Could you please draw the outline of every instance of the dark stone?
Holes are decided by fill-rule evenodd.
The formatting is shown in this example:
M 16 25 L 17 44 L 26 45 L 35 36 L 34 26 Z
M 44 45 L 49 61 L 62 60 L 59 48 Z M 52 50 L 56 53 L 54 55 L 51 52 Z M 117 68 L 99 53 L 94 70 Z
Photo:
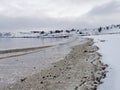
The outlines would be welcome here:
M 56 67 L 56 65 L 53 66 Z
M 27 78 L 24 78 L 20 80 L 22 81 L 20 82 L 24 82 Z
M 42 78 L 45 79 L 44 75 Z
M 84 50 L 84 52 L 89 52 L 86 50 Z
M 56 78 L 58 76 L 53 76 L 53 78 Z
M 72 77 L 67 77 L 67 79 L 70 79 Z
M 76 86 L 74 90 L 78 90 L 78 86 Z
M 43 81 L 41 81 L 40 84 L 43 84 Z

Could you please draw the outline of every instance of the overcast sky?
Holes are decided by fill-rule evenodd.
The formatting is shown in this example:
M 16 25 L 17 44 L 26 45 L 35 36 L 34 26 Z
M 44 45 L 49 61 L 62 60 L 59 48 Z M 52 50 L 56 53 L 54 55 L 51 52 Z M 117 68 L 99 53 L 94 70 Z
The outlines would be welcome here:
M 11 31 L 20 30 L 42 30 L 61 29 L 81 28 L 88 27 L 95 27 L 103 25 L 116 24 L 120 24 L 120 0 L 0 0 L 0 31 L 4 31 L 7 30 Z

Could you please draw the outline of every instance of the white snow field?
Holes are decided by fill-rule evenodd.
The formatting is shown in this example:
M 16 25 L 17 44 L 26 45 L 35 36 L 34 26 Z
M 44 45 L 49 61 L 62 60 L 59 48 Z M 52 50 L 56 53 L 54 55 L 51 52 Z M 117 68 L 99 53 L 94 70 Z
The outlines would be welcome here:
M 115 35 L 111 34 L 112 35 L 108 34 L 110 35 L 103 35 L 91 36 L 89 36 L 95 40 L 95 45 L 96 45 L 101 49 L 97 52 L 100 52 L 102 55 L 102 60 L 104 63 L 109 65 L 108 69 L 109 73 L 108 71 L 107 76 L 103 81 L 104 83 L 98 87 L 98 90 L 120 90 L 120 34 L 113 34 Z

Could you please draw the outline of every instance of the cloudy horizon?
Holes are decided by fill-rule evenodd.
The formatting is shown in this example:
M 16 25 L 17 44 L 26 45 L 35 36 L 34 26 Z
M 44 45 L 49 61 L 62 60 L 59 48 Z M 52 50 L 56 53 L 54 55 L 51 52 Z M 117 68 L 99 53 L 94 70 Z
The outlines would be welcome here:
M 118 0 L 75 0 L 18 0 L 0 0 L 0 31 L 4 31 L 6 30 L 11 31 L 22 30 L 41 29 L 39 30 L 61 29 L 65 29 L 78 28 L 76 29 L 87 27 L 95 27 L 103 25 L 116 24 L 120 24 L 120 17 L 119 19 L 120 13 L 120 1 Z

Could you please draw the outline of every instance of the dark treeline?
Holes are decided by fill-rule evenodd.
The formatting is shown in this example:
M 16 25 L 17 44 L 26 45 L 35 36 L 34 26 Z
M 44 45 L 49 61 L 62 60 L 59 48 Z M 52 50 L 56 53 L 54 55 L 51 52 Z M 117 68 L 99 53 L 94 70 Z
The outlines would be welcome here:
M 116 28 L 119 28 L 120 30 L 120 24 L 116 25 L 113 25 L 102 27 L 101 26 L 98 28 L 98 32 L 101 32 L 103 30 L 108 30 Z
M 71 28 L 73 29 L 62 30 L 56 29 L 58 30 L 53 30 L 47 31 L 47 32 L 43 30 L 44 31 L 31 31 L 30 33 L 31 33 L 41 35 L 45 35 L 43 36 L 50 34 L 54 34 L 65 33 L 69 33 L 67 34 L 74 32 L 72 33 L 76 32 L 75 33 L 83 35 L 84 34 L 90 34 L 88 32 L 90 31 L 88 30 L 96 31 L 100 33 L 101 32 L 104 30 L 116 29 L 120 29 L 120 24 L 115 25 L 111 24 L 113 25 L 101 26 L 97 28 L 89 29 L 90 28 L 79 29 Z M 12 36 L 12 33 L 10 32 L 3 32 L 5 33 L 0 32 L 0 37 L 8 37 Z M 26 35 L 29 34 L 29 33 L 30 32 L 21 32 L 20 33 L 25 35 L 26 33 Z

